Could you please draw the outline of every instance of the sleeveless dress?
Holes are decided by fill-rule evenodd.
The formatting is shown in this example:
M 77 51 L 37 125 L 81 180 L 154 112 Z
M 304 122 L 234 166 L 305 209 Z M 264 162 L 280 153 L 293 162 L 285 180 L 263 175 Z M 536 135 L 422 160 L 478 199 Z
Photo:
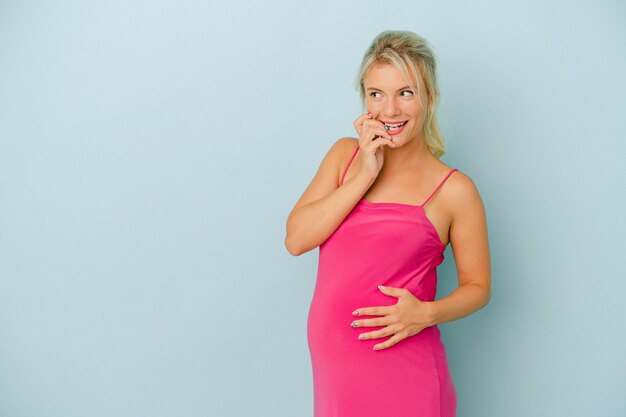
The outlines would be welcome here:
M 420 301 L 434 301 L 437 284 L 437 266 L 443 262 L 445 246 L 441 242 L 435 228 L 425 215 L 423 207 L 442 186 L 456 168 L 451 170 L 422 205 L 385 202 L 376 203 L 361 199 L 332 235 L 320 245 L 317 278 L 307 320 L 307 337 L 312 366 L 314 393 L 314 417 L 455 417 L 457 397 L 447 362 L 446 352 L 437 325 L 428 327 L 388 348 L 373 351 L 373 346 L 388 340 L 391 336 L 362 340 L 357 335 L 384 328 L 380 326 L 354 328 L 350 325 L 354 320 L 381 317 L 377 316 L 353 316 L 352 312 L 358 308 L 397 304 L 398 298 L 382 294 L 377 285 L 406 288 Z M 358 150 L 358 145 L 342 176 L 341 183 Z

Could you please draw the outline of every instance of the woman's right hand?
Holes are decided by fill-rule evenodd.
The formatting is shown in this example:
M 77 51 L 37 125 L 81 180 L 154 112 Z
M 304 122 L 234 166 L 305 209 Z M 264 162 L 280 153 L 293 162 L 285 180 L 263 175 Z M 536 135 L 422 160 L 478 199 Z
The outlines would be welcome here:
M 369 178 L 376 178 L 382 168 L 384 159 L 384 153 L 383 146 L 389 146 L 393 148 L 399 146 L 393 142 L 392 137 L 385 131 L 383 123 L 375 119 L 371 113 L 367 113 L 358 117 L 353 124 L 359 136 L 359 148 L 363 153 L 362 160 L 359 172 L 365 175 Z

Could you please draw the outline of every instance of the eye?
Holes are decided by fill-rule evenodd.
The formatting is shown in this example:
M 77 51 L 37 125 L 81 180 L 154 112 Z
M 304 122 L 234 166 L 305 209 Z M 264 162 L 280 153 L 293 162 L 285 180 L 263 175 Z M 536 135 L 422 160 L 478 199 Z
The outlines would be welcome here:
M 410 90 L 403 90 L 401 93 L 402 96 L 404 97 L 408 97 L 413 96 L 413 92 Z
M 376 98 L 380 98 L 380 94 L 382 93 L 378 92 L 371 92 L 370 95 L 371 97 Z

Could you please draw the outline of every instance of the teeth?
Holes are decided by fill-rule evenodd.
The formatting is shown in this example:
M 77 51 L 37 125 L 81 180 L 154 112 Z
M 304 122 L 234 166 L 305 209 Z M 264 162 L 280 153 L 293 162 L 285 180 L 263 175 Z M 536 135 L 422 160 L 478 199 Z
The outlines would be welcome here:
M 403 125 L 404 123 L 403 121 L 402 123 L 394 124 L 384 124 L 385 130 L 393 130 L 397 129 Z

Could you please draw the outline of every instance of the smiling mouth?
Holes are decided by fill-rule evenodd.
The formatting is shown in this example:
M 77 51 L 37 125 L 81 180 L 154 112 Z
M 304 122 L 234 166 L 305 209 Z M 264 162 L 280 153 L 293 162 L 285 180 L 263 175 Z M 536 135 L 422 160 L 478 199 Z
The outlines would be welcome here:
M 394 130 L 396 130 L 405 125 L 408 121 L 403 121 L 405 122 L 393 123 L 385 123 L 384 126 L 385 131 Z

